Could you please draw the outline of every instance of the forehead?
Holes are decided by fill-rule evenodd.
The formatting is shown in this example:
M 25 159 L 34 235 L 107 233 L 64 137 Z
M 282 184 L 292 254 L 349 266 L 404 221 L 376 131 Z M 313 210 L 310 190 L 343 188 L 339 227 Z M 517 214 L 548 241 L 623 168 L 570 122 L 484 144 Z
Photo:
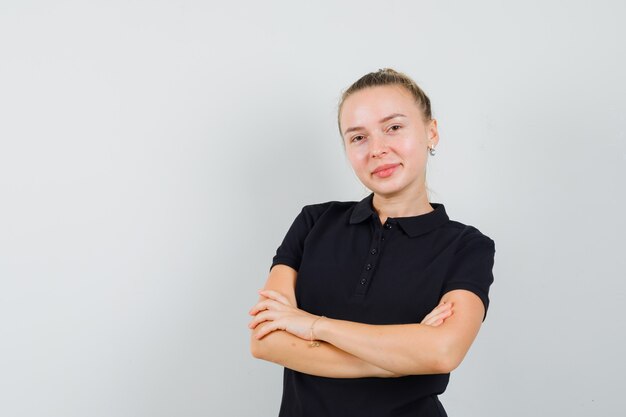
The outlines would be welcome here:
M 420 111 L 411 93 L 401 86 L 393 85 L 383 86 L 370 87 L 351 94 L 344 102 L 341 109 L 340 120 L 342 128 L 347 128 L 353 125 L 361 125 L 377 121 L 390 114 L 399 113 L 409 116 L 420 116 Z

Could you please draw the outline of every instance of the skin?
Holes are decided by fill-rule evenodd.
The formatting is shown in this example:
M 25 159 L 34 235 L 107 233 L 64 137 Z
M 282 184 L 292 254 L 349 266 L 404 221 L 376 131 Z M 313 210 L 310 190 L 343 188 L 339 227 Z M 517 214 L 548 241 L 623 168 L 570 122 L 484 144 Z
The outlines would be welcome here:
M 438 306 L 419 323 L 400 325 L 371 325 L 316 316 L 298 308 L 294 292 L 298 272 L 285 265 L 276 265 L 271 271 L 258 303 L 250 309 L 251 349 L 253 356 L 273 362 L 298 371 L 320 376 L 341 378 L 376 377 L 395 377 L 406 375 L 448 373 L 460 364 L 478 333 L 484 314 L 483 302 L 472 292 L 461 290 L 450 291 L 443 296 Z M 353 94 L 344 101 L 340 115 L 340 126 L 348 159 L 355 173 L 364 185 L 374 193 L 373 205 L 383 224 L 388 217 L 418 216 L 434 210 L 428 201 L 425 184 L 426 165 L 429 147 L 437 146 L 439 138 L 436 120 L 426 120 L 411 94 L 401 86 L 383 86 L 364 89 Z M 314 339 L 320 343 L 318 348 L 309 347 L 312 330 Z
M 340 126 L 348 159 L 356 175 L 365 186 L 374 192 L 373 204 L 383 223 L 387 217 L 401 217 L 414 216 L 431 212 L 432 208 L 429 203 L 425 185 L 426 165 L 429 147 L 436 147 L 439 137 L 436 119 L 426 120 L 411 94 L 401 86 L 383 86 L 362 90 L 350 96 L 344 101 L 340 115 Z M 377 172 L 378 168 L 391 166 L 391 170 Z

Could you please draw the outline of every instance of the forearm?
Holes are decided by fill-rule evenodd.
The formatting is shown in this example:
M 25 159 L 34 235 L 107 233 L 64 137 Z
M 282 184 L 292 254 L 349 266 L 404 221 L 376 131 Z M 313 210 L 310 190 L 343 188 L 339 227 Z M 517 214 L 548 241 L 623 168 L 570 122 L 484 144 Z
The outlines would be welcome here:
M 461 363 L 478 333 L 484 316 L 484 305 L 478 296 L 466 290 L 454 290 L 445 294 L 441 301 L 454 305 L 454 313 L 439 326 L 420 324 L 384 325 L 371 325 L 341 320 L 325 319 L 318 320 L 314 329 L 315 337 L 367 362 L 396 374 L 408 375 L 449 373 Z
M 340 320 L 325 319 L 318 321 L 315 327 L 315 334 L 316 338 L 324 341 L 347 353 L 375 366 L 397 374 L 434 374 L 450 372 L 460 361 L 458 354 L 448 349 L 449 343 L 445 340 L 446 334 L 439 328 L 418 324 L 394 325 L 370 325 Z
M 333 378 L 391 377 L 400 376 L 348 353 L 328 343 L 320 342 L 319 347 L 311 347 L 307 341 L 281 330 L 274 331 L 259 340 L 253 336 L 263 327 L 260 325 L 252 332 L 251 345 L 252 354 L 257 358 L 266 360 L 303 373 L 319 376 Z

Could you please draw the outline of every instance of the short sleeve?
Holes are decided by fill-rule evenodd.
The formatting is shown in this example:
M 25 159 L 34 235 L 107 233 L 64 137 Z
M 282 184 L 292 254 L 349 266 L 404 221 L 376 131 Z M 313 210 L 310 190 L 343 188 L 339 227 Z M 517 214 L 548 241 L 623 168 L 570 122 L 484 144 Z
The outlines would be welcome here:
M 453 290 L 461 289 L 470 291 L 476 294 L 483 302 L 485 309 L 485 318 L 489 304 L 489 289 L 494 280 L 493 273 L 493 269 L 495 253 L 495 242 L 475 229 L 472 230 L 463 237 L 454 257 L 444 287 L 443 294 Z
M 283 264 L 291 267 L 297 271 L 299 269 L 304 251 L 305 241 L 320 214 L 321 205 L 313 205 L 311 206 L 305 206 L 298 215 L 293 222 L 282 242 L 278 248 L 272 262 L 270 269 L 279 264 Z

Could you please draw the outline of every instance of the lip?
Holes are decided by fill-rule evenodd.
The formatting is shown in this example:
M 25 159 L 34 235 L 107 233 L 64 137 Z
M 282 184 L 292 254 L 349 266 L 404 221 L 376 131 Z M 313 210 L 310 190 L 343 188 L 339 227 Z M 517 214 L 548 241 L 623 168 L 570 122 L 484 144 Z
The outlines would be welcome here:
M 391 175 L 400 164 L 398 163 L 394 163 L 396 164 L 385 164 L 380 166 L 376 168 L 372 171 L 372 175 L 376 175 L 382 177 L 387 177 Z

